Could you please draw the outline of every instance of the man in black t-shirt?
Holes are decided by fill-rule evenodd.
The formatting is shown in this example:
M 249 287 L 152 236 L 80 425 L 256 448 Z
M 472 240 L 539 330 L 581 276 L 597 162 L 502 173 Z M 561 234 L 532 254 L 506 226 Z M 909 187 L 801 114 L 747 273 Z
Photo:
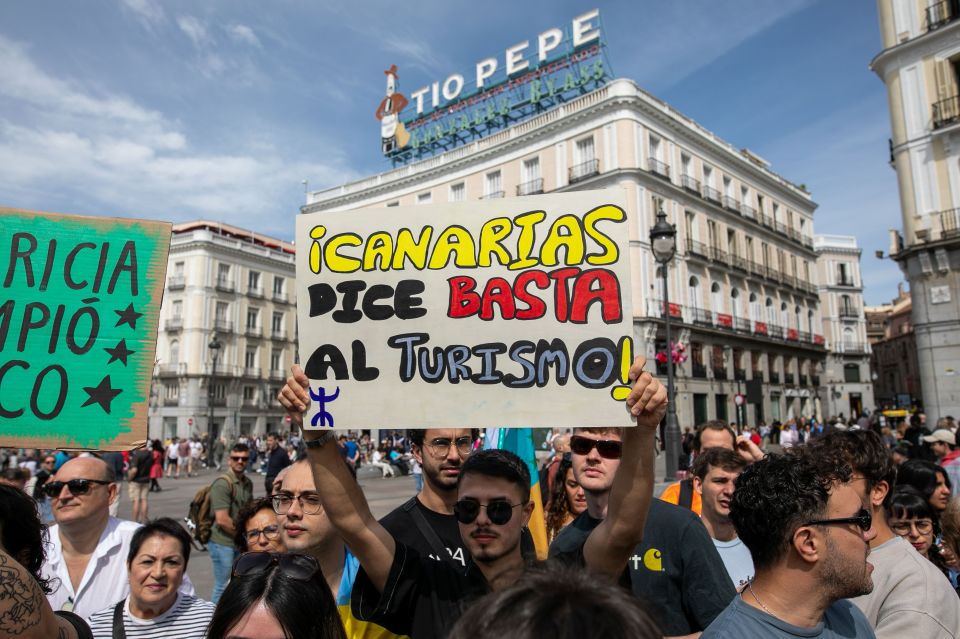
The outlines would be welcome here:
M 128 493 L 132 503 L 132 519 L 137 522 L 144 522 L 148 520 L 148 496 L 150 481 L 150 472 L 153 462 L 152 450 L 148 448 L 142 448 L 131 454 L 128 472 Z
M 457 498 L 457 484 L 461 467 L 472 451 L 473 433 L 470 429 L 428 429 L 421 431 L 413 431 L 410 437 L 412 454 L 423 469 L 423 488 L 417 495 L 382 518 L 380 522 L 398 543 L 402 543 L 422 556 L 449 560 L 461 568 L 466 568 L 470 556 L 460 537 L 459 525 L 452 511 Z
M 459 473 L 456 509 L 461 537 L 473 560 L 464 571 L 452 563 L 423 558 L 399 542 L 373 518 L 360 487 L 355 483 L 331 441 L 334 433 L 313 430 L 304 432 L 316 485 L 327 516 L 362 564 L 350 601 L 356 618 L 372 621 L 395 633 L 422 639 L 445 636 L 470 600 L 490 590 L 500 590 L 514 584 L 527 568 L 520 549 L 521 530 L 528 522 L 534 506 L 529 498 L 530 478 L 526 463 L 505 450 L 480 450 L 469 457 Z M 657 379 L 642 370 L 645 360 L 639 356 L 630 370 L 630 379 L 637 380 L 626 402 L 639 427 L 627 429 L 622 441 L 604 451 L 626 454 L 630 463 L 623 464 L 609 494 L 607 518 L 588 535 L 582 547 L 583 562 L 591 571 L 615 577 L 622 573 L 635 546 L 641 541 L 644 521 L 653 496 L 654 432 L 666 409 L 666 391 Z M 277 398 L 291 413 L 303 413 L 309 401 L 307 377 L 294 366 L 293 377 Z
M 717 550 L 699 518 L 689 510 L 655 499 L 650 506 L 643 531 L 642 540 L 632 551 L 620 577 L 623 584 L 652 604 L 653 613 L 667 637 L 685 636 L 702 631 L 721 613 L 736 594 Z M 622 459 L 600 455 L 601 442 L 620 441 L 630 429 L 578 429 L 571 439 L 573 469 L 587 500 L 588 509 L 559 533 L 550 548 L 550 557 L 571 564 L 583 563 L 587 538 L 609 515 L 609 501 L 621 471 L 630 466 L 625 445 Z

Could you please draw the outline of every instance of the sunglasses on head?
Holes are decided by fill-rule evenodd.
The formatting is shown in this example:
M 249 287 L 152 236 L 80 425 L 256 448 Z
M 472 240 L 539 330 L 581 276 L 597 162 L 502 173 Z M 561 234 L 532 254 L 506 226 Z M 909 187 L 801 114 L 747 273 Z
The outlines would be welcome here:
M 586 455 L 590 453 L 593 448 L 596 448 L 599 455 L 606 459 L 620 459 L 622 455 L 622 442 L 614 440 L 597 440 L 577 435 L 570 437 L 570 447 L 572 452 L 578 455 Z
M 479 515 L 481 508 L 485 508 L 487 512 L 488 517 L 493 524 L 500 525 L 506 524 L 512 517 L 513 509 L 524 504 L 511 504 L 505 500 L 494 500 L 485 505 L 473 500 L 460 500 L 455 503 L 454 508 L 454 515 L 459 522 L 465 524 L 469 524 L 475 521 Z
M 113 482 L 103 480 L 85 479 L 71 479 L 66 482 L 58 481 L 54 481 L 44 484 L 42 489 L 44 493 L 52 498 L 58 497 L 61 493 L 65 484 L 72 495 L 76 496 L 85 494 L 89 492 L 92 484 L 108 485 Z
M 835 524 L 855 524 L 864 532 L 870 530 L 872 523 L 872 516 L 870 512 L 865 509 L 860 509 L 854 517 L 817 520 L 807 522 L 804 526 Z
M 298 581 L 308 581 L 321 570 L 316 558 L 294 553 L 283 553 L 257 552 L 253 551 L 241 554 L 234 563 L 232 577 L 243 577 L 259 574 L 277 567 L 289 577 Z

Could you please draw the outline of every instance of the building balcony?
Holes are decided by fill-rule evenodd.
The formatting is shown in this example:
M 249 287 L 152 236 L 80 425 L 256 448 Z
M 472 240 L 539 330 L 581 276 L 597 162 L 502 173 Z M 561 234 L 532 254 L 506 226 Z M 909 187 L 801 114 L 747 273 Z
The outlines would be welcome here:
M 185 288 L 185 275 L 174 275 L 169 277 L 167 281 L 167 290 L 180 290 Z
M 734 197 L 724 195 L 723 198 L 723 206 L 729 210 L 740 213 L 740 205 Z
M 670 179 L 670 166 L 651 156 L 648 160 L 649 171 L 659 176 L 668 180 Z
M 787 286 L 793 288 L 797 288 L 797 281 L 795 277 L 791 275 L 786 275 L 786 274 L 781 277 L 781 282 Z
M 939 219 L 941 228 L 941 239 L 953 238 L 960 236 L 960 209 L 955 208 L 947 210 L 941 211 L 937 214 Z
M 647 299 L 647 314 L 652 317 L 657 317 L 666 318 L 666 309 L 663 301 L 655 299 Z M 683 314 L 683 305 L 675 303 L 669 303 L 669 310 L 671 319 L 676 319 L 680 321 L 684 321 Z
M 505 197 L 505 193 L 502 189 L 497 191 L 493 191 L 483 194 L 480 199 L 484 200 L 493 199 L 499 199 Z
M 253 366 L 248 366 L 243 368 L 243 376 L 249 378 L 260 378 L 261 374 L 261 368 Z
M 157 374 L 162 377 L 176 376 L 185 374 L 186 370 L 186 363 L 179 363 L 176 362 L 172 363 L 161 363 L 157 365 Z
M 693 363 L 691 376 L 698 379 L 706 379 L 707 375 L 707 369 L 705 365 Z
M 286 293 L 282 291 L 274 291 L 272 295 L 272 301 L 276 303 L 287 304 L 288 302 L 288 297 Z
M 769 335 L 768 324 L 764 322 L 756 321 L 753 324 L 753 333 L 757 335 Z
M 858 319 L 862 317 L 862 313 L 861 309 L 855 306 L 850 305 L 846 306 L 843 306 L 839 309 L 838 314 L 841 319 Z
M 748 272 L 748 267 L 747 260 L 740 256 L 735 254 L 731 254 L 731 266 L 736 269 L 740 270 L 744 272 Z
M 525 196 L 544 193 L 544 183 L 543 178 L 537 178 L 532 180 L 522 183 L 517 186 L 517 196 Z
M 698 308 L 693 308 L 691 313 L 692 317 L 692 322 L 695 324 L 705 326 L 713 326 L 713 316 L 711 311 L 709 310 Z
M 726 369 L 722 367 L 713 367 L 713 375 L 714 379 L 721 380 L 725 380 L 728 378 Z
M 774 224 L 773 223 L 773 219 L 769 216 L 760 212 L 759 219 L 762 225 L 769 228 L 773 228 Z
M 166 320 L 164 327 L 166 331 L 173 332 L 182 330 L 183 326 L 183 321 L 182 317 L 175 317 Z
M 960 121 L 960 97 L 955 95 L 936 102 L 932 106 L 932 117 L 934 130 L 948 126 Z
M 767 327 L 768 332 L 767 334 L 771 337 L 775 339 L 784 339 L 784 331 L 782 327 L 774 324 L 768 324 Z
M 792 341 L 796 342 L 799 341 L 799 330 L 791 328 L 787 328 L 786 333 L 786 338 L 788 341 Z
M 747 381 L 746 371 L 745 369 L 735 368 L 734 371 L 734 381 Z
M 788 227 L 783 223 L 775 220 L 774 225 L 774 230 L 783 235 L 788 236 Z
M 214 319 L 214 330 L 218 332 L 227 333 L 233 333 L 233 322 L 228 320 L 222 319 Z
M 740 204 L 740 211 L 742 215 L 748 218 L 756 220 L 757 214 L 756 209 L 749 205 L 745 204 Z
M 805 331 L 798 331 L 798 340 L 805 343 L 812 343 L 812 333 Z
M 275 340 L 287 340 L 287 331 L 283 328 L 274 328 L 271 333 L 271 338 Z
M 739 332 L 745 333 L 749 333 L 751 329 L 751 323 L 749 319 L 740 317 L 733 317 L 733 323 L 734 329 Z
M 734 326 L 733 316 L 728 314 L 720 313 L 716 313 L 715 317 L 716 321 L 715 327 L 728 330 L 733 330 Z
M 226 397 L 208 397 L 208 405 L 215 407 L 226 407 Z
M 179 405 L 179 397 L 165 397 L 163 400 L 163 406 L 168 407 L 174 407 Z
M 956 19 L 958 16 L 954 8 L 957 5 L 949 0 L 945 0 L 937 2 L 926 8 L 926 27 L 928 31 L 932 31 L 941 27 Z
M 686 253 L 691 256 L 696 256 L 707 259 L 709 255 L 708 247 L 703 243 L 687 238 L 686 241 Z
M 702 194 L 701 193 L 701 183 L 690 175 L 684 174 L 681 177 L 681 186 L 685 189 L 698 195 Z
M 599 159 L 593 159 L 571 166 L 568 172 L 569 180 L 571 184 L 584 180 L 595 175 L 599 174 Z
M 763 277 L 765 273 L 765 269 L 762 264 L 759 263 L 752 260 L 748 260 L 747 265 L 749 273 L 756 276 Z
M 702 190 L 702 194 L 703 198 L 709 201 L 713 202 L 717 204 L 721 204 L 722 200 L 721 193 L 717 190 L 711 187 L 707 186 L 703 186 Z
M 787 234 L 789 238 L 798 243 L 802 243 L 802 237 L 799 231 L 793 228 L 787 227 Z
M 249 409 L 252 408 L 258 408 L 259 404 L 258 400 L 253 398 L 242 398 L 242 406 Z
M 869 348 L 867 342 L 853 341 L 843 341 L 835 344 L 835 352 L 846 354 L 855 354 L 857 355 L 869 353 Z
M 710 259 L 721 264 L 725 265 L 729 265 L 729 257 L 727 252 L 717 247 L 712 246 L 710 249 Z
M 248 297 L 259 298 L 263 298 L 264 296 L 263 288 L 259 286 L 248 286 L 247 293 Z
M 235 285 L 233 281 L 228 278 L 224 277 L 218 277 L 215 284 L 215 288 L 220 291 L 225 292 L 231 293 L 235 291 Z
M 284 381 L 286 378 L 286 371 L 283 369 L 271 369 L 269 375 L 270 381 Z
M 258 339 L 262 338 L 262 328 L 258 326 L 247 326 L 244 331 L 244 335 L 249 338 L 253 338 Z

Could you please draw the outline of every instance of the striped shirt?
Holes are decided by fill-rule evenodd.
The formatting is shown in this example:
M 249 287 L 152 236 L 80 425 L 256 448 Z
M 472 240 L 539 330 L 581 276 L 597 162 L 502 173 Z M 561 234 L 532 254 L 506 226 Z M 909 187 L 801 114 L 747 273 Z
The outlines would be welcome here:
M 150 620 L 137 618 L 131 615 L 129 608 L 129 597 L 125 602 L 123 615 L 124 631 L 128 639 L 166 639 L 174 637 L 178 639 L 204 639 L 207 627 L 215 610 L 215 605 L 199 598 L 178 593 L 176 601 L 172 607 L 161 615 Z M 94 639 L 111 639 L 113 635 L 112 629 L 114 605 L 89 616 L 89 623 Z

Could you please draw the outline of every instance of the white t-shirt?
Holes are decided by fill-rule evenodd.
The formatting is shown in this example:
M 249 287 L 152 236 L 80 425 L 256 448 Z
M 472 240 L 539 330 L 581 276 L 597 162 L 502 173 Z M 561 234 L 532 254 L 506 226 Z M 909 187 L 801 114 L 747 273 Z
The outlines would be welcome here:
M 178 458 L 178 449 L 179 443 L 175 442 L 171 442 L 171 443 L 167 448 L 167 458 L 174 460 Z
M 191 449 L 191 456 L 195 459 L 199 459 L 201 456 L 203 446 L 201 442 L 197 441 L 192 441 L 190 445 Z
M 720 541 L 713 538 L 713 542 L 734 585 L 738 590 L 748 582 L 754 575 L 754 567 L 749 550 L 738 536 L 730 541 Z
M 152 619 L 141 619 L 132 615 L 129 608 L 129 597 L 125 602 L 123 610 L 124 633 L 128 639 L 204 639 L 207 627 L 215 609 L 215 605 L 199 598 L 178 593 L 177 598 L 173 606 L 161 615 Z M 114 610 L 114 604 L 90 616 L 89 625 L 94 639 L 113 639 L 112 629 Z

